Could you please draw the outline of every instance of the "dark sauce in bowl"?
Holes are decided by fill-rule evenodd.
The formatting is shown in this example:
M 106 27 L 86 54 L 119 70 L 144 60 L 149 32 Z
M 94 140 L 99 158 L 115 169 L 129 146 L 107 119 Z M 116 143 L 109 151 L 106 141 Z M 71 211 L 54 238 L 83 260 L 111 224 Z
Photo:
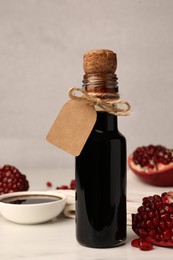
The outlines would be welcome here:
M 57 196 L 49 195 L 38 195 L 34 194 L 36 195 L 26 195 L 12 196 L 1 199 L 0 202 L 6 203 L 9 204 L 20 204 L 24 205 L 35 204 L 39 204 L 55 202 L 60 200 L 63 199 Z

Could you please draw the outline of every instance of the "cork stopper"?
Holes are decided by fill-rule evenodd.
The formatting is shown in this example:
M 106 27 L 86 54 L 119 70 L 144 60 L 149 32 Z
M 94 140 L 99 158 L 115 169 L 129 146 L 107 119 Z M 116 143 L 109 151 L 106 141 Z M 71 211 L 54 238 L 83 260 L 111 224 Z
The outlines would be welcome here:
M 83 67 L 86 74 L 105 73 L 115 73 L 117 66 L 117 58 L 116 53 L 112 52 L 114 51 L 103 49 L 99 49 L 101 50 L 92 50 L 86 53 L 83 58 Z

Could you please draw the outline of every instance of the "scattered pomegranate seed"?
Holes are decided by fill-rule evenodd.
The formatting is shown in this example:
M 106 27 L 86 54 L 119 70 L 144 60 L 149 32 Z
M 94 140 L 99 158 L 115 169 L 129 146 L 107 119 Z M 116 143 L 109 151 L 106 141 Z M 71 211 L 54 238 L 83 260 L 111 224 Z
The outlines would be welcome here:
M 144 239 L 134 239 L 133 241 L 132 239 L 131 245 L 134 247 L 140 248 L 139 249 L 144 251 L 148 251 L 153 249 L 153 245 L 149 242 Z
M 72 180 L 70 184 L 70 188 L 73 190 L 77 189 L 76 188 L 76 184 L 75 180 Z
M 46 183 L 47 187 L 52 187 L 52 183 L 49 181 Z
M 63 186 L 58 187 L 58 189 L 66 190 L 70 188 L 66 185 L 61 185 Z
M 76 188 L 76 184 L 75 180 L 71 180 L 71 181 L 69 186 L 65 185 L 57 186 L 56 189 L 70 189 L 75 190 Z M 52 183 L 48 181 L 47 184 L 46 182 L 47 187 L 52 187 Z
M 131 245 L 134 247 L 139 247 L 139 245 L 140 239 L 135 239 L 131 241 Z
M 153 244 L 150 243 L 144 240 L 140 240 L 139 245 L 139 249 L 144 251 L 148 251 L 153 249 Z

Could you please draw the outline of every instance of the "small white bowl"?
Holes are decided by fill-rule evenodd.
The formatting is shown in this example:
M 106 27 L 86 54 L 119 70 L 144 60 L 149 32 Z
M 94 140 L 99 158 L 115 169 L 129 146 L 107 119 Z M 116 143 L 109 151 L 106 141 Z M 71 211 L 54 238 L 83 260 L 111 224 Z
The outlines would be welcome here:
M 64 194 L 51 192 L 32 191 L 28 191 L 26 192 L 20 192 L 10 193 L 3 195 L 0 196 L 0 212 L 2 216 L 11 221 L 14 222 L 21 224 L 36 224 L 46 222 L 52 219 L 57 216 L 61 213 L 65 206 L 66 201 L 66 197 Z M 9 199 L 9 200 L 13 199 L 20 200 L 28 198 L 31 198 L 31 196 L 38 199 L 42 197 L 46 198 L 47 197 L 50 199 L 54 199 L 54 201 L 48 202 L 42 202 L 30 204 L 13 204 L 5 202 L 5 200 Z

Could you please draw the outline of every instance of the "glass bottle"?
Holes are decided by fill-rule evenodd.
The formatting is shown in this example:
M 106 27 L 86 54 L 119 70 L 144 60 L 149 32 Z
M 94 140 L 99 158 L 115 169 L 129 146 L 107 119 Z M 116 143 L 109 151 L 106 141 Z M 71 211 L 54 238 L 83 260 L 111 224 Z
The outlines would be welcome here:
M 117 122 L 117 117 L 112 114 L 108 113 L 96 108 L 97 112 L 97 120 L 87 141 L 86 142 L 80 155 L 75 158 L 76 197 L 76 236 L 79 243 L 89 247 L 102 248 L 118 246 L 124 243 L 126 239 L 126 141 L 124 136 L 118 131 Z M 98 93 L 118 93 L 117 78 L 114 73 L 100 73 L 88 74 L 84 75 L 83 88 L 88 92 L 97 94 Z

